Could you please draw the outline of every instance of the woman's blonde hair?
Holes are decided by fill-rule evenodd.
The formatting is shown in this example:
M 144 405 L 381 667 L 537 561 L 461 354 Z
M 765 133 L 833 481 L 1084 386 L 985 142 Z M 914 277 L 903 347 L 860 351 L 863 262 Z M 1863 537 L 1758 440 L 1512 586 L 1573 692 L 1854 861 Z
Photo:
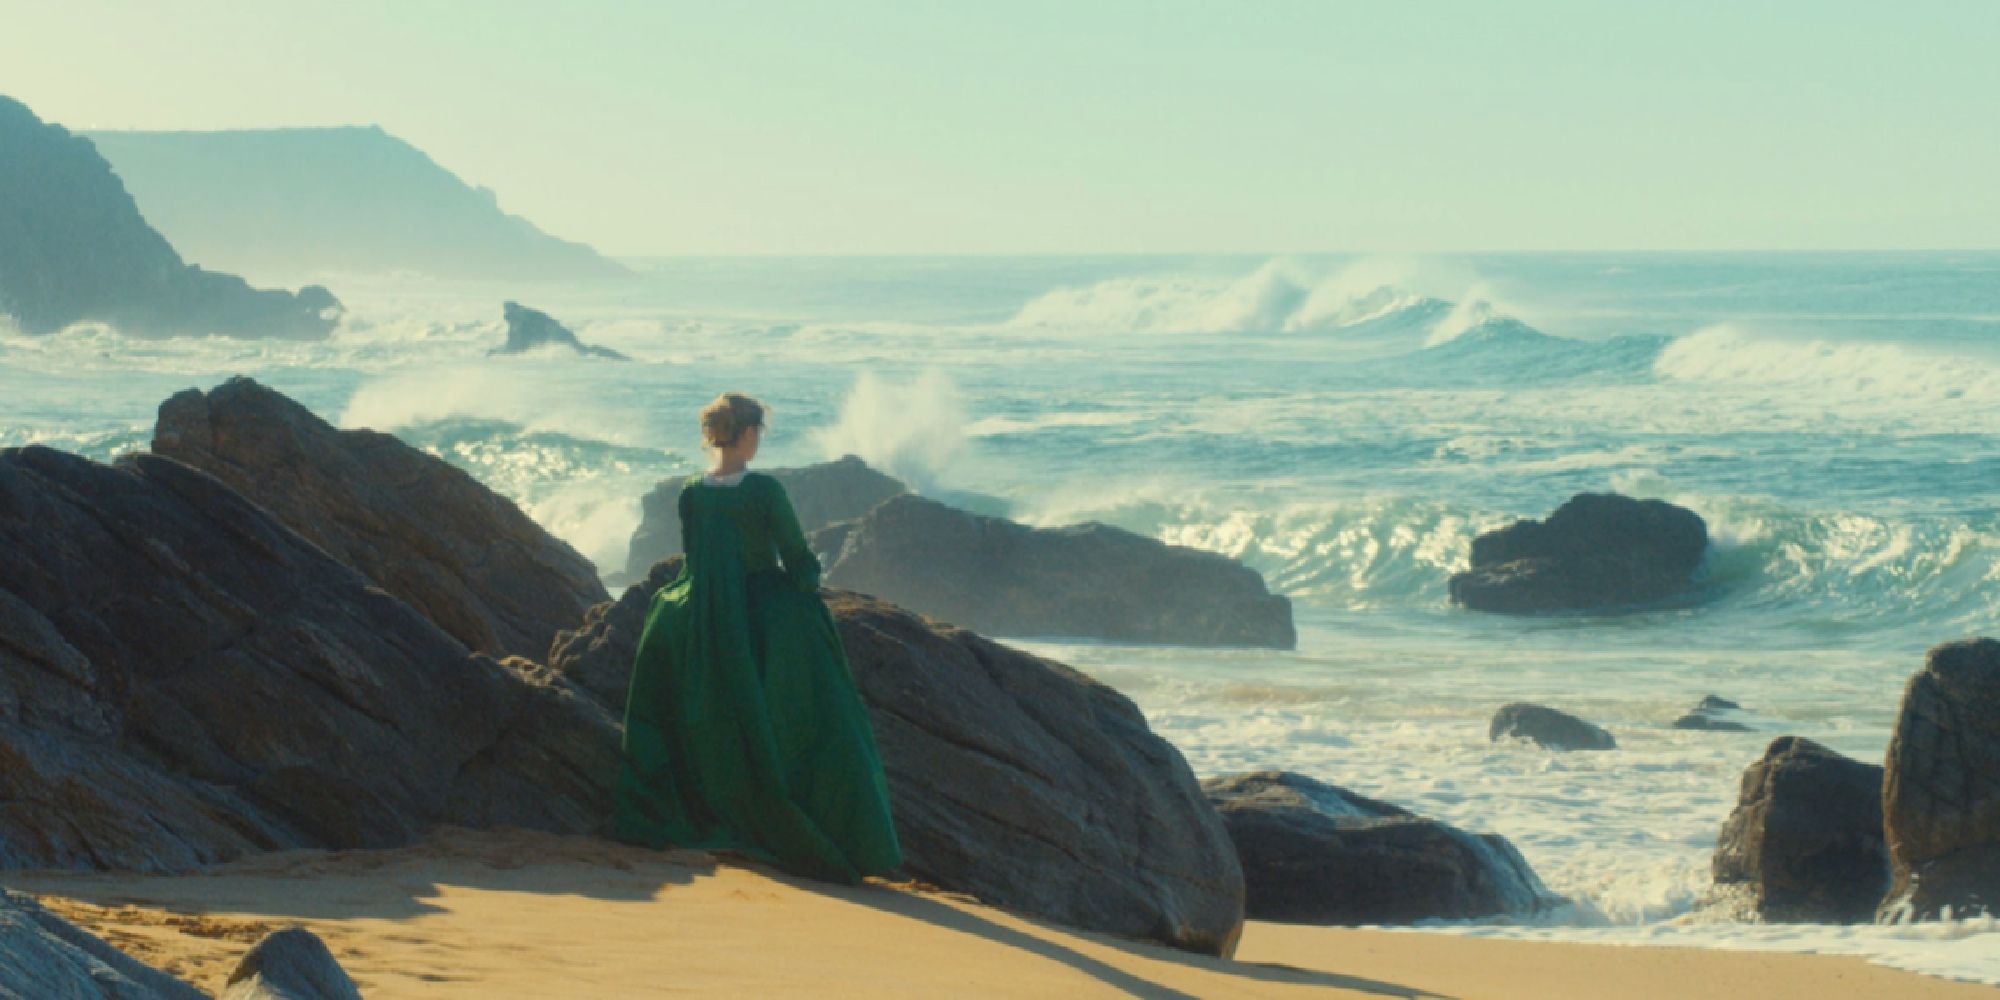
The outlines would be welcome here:
M 705 444 L 713 448 L 726 448 L 736 443 L 745 429 L 753 427 L 763 428 L 767 412 L 766 407 L 754 398 L 740 393 L 723 393 L 700 411 L 700 424 Z

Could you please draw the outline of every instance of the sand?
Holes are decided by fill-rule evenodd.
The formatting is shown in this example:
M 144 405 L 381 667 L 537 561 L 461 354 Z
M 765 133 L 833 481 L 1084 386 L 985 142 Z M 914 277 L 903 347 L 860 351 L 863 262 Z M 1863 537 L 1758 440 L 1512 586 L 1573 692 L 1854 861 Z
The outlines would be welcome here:
M 126 951 L 210 991 L 218 991 L 238 956 L 263 933 L 300 924 L 319 934 L 371 998 L 647 997 L 668 995 L 938 997 L 1417 997 L 1486 998 L 1742 997 L 1813 1000 L 1836 997 L 1995 998 L 1994 989 L 1918 976 L 1839 957 L 1547 943 L 1250 923 L 1234 961 L 1210 959 L 1122 939 L 1064 929 L 978 905 L 964 897 L 912 885 L 828 886 L 698 854 L 646 852 L 588 838 L 447 830 L 425 845 L 392 851 L 278 853 L 183 877 L 11 872 L 6 881 Z

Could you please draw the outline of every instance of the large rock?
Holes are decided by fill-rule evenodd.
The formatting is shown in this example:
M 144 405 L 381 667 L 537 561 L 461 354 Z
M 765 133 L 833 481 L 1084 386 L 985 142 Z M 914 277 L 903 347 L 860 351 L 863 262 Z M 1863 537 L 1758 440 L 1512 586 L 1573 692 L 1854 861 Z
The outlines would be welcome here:
M 804 531 L 811 534 L 833 524 L 858 517 L 888 498 L 910 492 L 902 481 L 869 467 L 862 459 L 849 454 L 837 460 L 803 467 L 772 469 L 769 474 L 783 485 Z M 626 575 L 634 579 L 644 577 L 657 562 L 683 551 L 677 501 L 684 479 L 678 477 L 659 484 L 642 499 L 643 518 L 630 543 Z
M 1224 820 L 1244 870 L 1249 918 L 1313 924 L 1403 924 L 1426 919 L 1462 919 L 1535 912 L 1558 902 L 1510 843 L 1498 835 L 1475 835 L 1293 772 L 1263 771 L 1206 779 L 1201 786 Z
M 1787 735 L 1777 739 L 1743 775 L 1738 804 L 1723 825 L 1713 863 L 1714 879 L 1720 885 L 1746 885 L 1756 914 L 1770 922 L 1849 923 L 1871 921 L 1889 883 L 1888 855 L 1883 836 L 1882 767 L 1854 761 L 1807 739 Z
M 581 355 L 601 357 L 616 360 L 629 360 L 626 356 L 615 350 L 581 342 L 574 333 L 546 313 L 509 301 L 504 303 L 503 313 L 507 326 L 507 339 L 503 345 L 490 351 L 489 355 L 517 354 L 549 345 L 566 347 Z
M 617 750 L 616 724 L 601 704 L 536 664 L 472 653 L 429 620 L 210 475 L 170 459 L 139 453 L 109 467 L 44 447 L 0 450 L 0 734 L 0 868 L 72 868 L 177 871 L 271 849 L 384 847 L 410 842 L 438 823 L 592 833 L 604 823 Z
M 860 691 L 869 706 L 909 872 L 921 879 L 1018 911 L 1079 927 L 1162 941 L 1188 950 L 1230 954 L 1243 917 L 1243 877 L 1226 834 L 1179 752 L 1150 731 L 1136 707 L 1119 693 L 1059 663 L 1020 652 L 965 630 L 940 624 L 863 595 L 825 590 Z M 615 706 L 622 705 L 638 636 L 653 592 L 679 572 L 672 559 L 614 603 L 593 611 L 588 628 L 559 640 L 551 664 Z
M 54 915 L 23 893 L 8 891 L 0 894 L 0 998 L 7 1000 L 43 1000 L 47 998 L 105 998 L 109 1000 L 204 1000 L 204 995 L 190 985 L 136 961 L 100 939 Z
M 1657 500 L 1642 501 L 1612 494 L 1578 494 L 1543 521 L 1525 520 L 1478 536 L 1473 542 L 1469 569 L 1449 579 L 1451 599 L 1474 610 L 1524 614 L 1611 609 L 1658 603 L 1688 592 L 1707 545 L 1706 523 L 1694 512 Z
M 1925 667 L 1909 681 L 1888 751 L 1883 798 L 1885 826 L 1894 883 L 1882 909 L 1885 916 L 1935 917 L 1947 906 L 1959 917 L 1982 911 L 2000 915 L 2000 642 L 1981 638 L 1941 645 L 1929 651 Z
M 1497 711 L 1489 726 L 1489 740 L 1496 741 L 1511 738 L 1527 739 L 1547 749 L 1562 751 L 1579 750 L 1607 750 L 1616 748 L 1616 740 L 1608 731 L 1572 715 L 1544 706 L 1528 703 L 1509 703 Z
M 253 289 L 239 277 L 190 266 L 146 221 L 118 177 L 88 140 L 41 121 L 21 103 L 0 95 L 0 312 L 13 316 L 23 332 L 42 335 L 82 321 L 105 321 L 132 335 L 221 334 L 236 336 L 323 337 L 336 325 L 342 307 L 324 287 L 308 286 L 297 293 Z
M 589 608 L 609 598 L 589 561 L 468 474 L 389 435 L 366 430 L 337 430 L 293 400 L 241 376 L 207 393 L 187 389 L 161 405 L 152 450 L 210 472 L 277 516 L 280 520 L 423 613 L 470 649 L 542 660 L 557 630 L 574 627 Z
M 812 536 L 813 550 L 830 554 L 824 576 L 828 585 L 873 594 L 932 616 L 986 632 L 1018 636 L 1083 637 L 1125 642 L 1292 649 L 1297 641 L 1288 598 L 1270 593 L 1258 572 L 1217 553 L 1172 545 L 1096 522 L 1057 528 L 1034 528 L 1001 518 L 968 513 L 910 493 L 887 499 L 851 523 L 831 526 Z
M 310 931 L 299 926 L 270 933 L 251 948 L 230 975 L 220 1000 L 363 1000 L 359 990 L 322 941 Z

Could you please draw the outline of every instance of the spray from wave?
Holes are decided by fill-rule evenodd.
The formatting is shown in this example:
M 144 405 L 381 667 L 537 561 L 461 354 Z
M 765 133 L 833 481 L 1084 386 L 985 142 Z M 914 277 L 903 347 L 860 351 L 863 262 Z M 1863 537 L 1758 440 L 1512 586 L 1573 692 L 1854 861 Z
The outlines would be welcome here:
M 832 425 L 812 431 L 812 438 L 828 460 L 852 453 L 921 491 L 939 488 L 939 477 L 962 449 L 967 439 L 967 421 L 957 387 L 943 372 L 932 368 L 908 383 L 895 383 L 866 372 L 857 377 Z

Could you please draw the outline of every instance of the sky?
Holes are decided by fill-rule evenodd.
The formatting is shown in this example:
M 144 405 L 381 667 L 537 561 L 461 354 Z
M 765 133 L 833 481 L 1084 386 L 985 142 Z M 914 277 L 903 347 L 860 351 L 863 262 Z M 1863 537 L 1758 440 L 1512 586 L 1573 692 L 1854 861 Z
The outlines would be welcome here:
M 1660 2 L 1236 0 L 705 2 L 136 2 L 0 0 L 0 91 L 71 129 L 201 129 L 378 123 L 550 232 L 617 254 L 1260 253 L 1553 250 L 1950 249 L 2000 247 L 2000 2 L 1985 0 Z

